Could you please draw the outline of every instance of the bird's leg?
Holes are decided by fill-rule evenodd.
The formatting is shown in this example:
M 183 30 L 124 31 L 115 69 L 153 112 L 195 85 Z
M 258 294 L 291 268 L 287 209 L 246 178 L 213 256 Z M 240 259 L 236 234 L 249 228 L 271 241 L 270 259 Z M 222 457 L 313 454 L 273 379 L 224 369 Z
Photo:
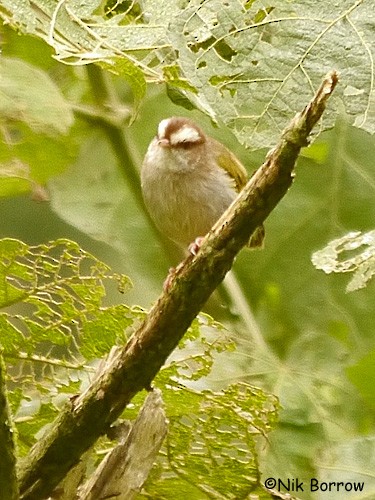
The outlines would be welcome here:
M 175 267 L 173 267 L 169 268 L 167 277 L 166 278 L 163 284 L 163 288 L 164 292 L 168 292 L 171 286 L 171 283 L 173 278 L 179 271 L 183 266 L 184 265 L 184 261 L 183 261 L 180 263 Z
M 169 291 L 171 284 L 171 282 L 173 278 L 183 266 L 184 265 L 184 261 L 177 265 L 177 267 L 173 267 L 169 268 L 168 274 L 163 284 L 163 289 L 165 292 Z M 202 237 L 197 237 L 188 247 L 188 251 L 191 255 L 196 256 L 201 246 L 202 242 L 204 238 Z

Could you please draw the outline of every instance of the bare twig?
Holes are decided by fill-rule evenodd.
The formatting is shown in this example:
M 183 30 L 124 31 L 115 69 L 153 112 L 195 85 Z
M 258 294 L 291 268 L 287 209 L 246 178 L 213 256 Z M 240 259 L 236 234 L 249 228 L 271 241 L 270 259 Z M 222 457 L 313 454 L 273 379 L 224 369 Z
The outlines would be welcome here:
M 285 194 L 292 183 L 294 166 L 301 148 L 307 144 L 310 132 L 322 115 L 327 101 L 339 80 L 335 71 L 327 75 L 312 101 L 302 112 L 297 114 L 283 133 L 278 144 L 268 155 L 265 162 L 255 173 L 237 199 L 215 225 L 211 232 L 207 235 L 197 256 L 189 256 L 172 279 L 168 291 L 164 292 L 126 346 L 119 350 L 109 364 L 107 370 L 94 380 L 86 391 L 65 408 L 44 438 L 35 445 L 24 462 L 20 472 L 22 500 L 37 500 L 47 497 L 72 466 L 77 463 L 82 455 L 121 413 L 137 392 L 149 387 L 153 379 L 208 298 L 231 267 L 235 256 L 246 243 L 253 232 L 265 219 Z

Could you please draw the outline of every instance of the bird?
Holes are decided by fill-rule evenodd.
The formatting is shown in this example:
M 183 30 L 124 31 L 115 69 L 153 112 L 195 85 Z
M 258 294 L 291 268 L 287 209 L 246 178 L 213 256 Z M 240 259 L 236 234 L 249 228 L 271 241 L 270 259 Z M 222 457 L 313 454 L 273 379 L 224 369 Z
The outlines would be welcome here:
M 223 144 L 205 133 L 195 122 L 185 117 L 173 116 L 160 121 L 156 135 L 149 144 L 141 169 L 141 187 L 146 208 L 155 224 L 162 233 L 181 247 L 188 248 L 191 253 L 196 254 L 203 238 L 233 201 L 246 183 L 248 178 L 246 169 L 237 157 Z M 262 224 L 256 229 L 248 243 L 248 247 L 262 247 L 265 232 Z

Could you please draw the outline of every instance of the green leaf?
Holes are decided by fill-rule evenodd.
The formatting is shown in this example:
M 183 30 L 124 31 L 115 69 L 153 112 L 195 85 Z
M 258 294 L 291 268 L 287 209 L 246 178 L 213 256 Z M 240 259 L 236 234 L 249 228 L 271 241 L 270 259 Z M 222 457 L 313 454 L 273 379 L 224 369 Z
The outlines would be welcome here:
M 2 128 L 3 146 L 0 150 L 0 197 L 8 197 L 30 192 L 33 199 L 37 201 L 47 201 L 49 196 L 44 184 L 49 178 L 61 172 L 69 163 L 77 148 L 76 143 L 72 138 L 71 126 L 73 121 L 73 116 L 71 106 L 47 73 L 19 59 L 7 57 L 1 57 L 1 69 L 3 77 L 0 83 L 0 107 L 2 111 Z M 7 52 L 12 53 L 9 47 L 9 28 L 5 34 Z M 32 47 L 39 47 L 33 39 Z M 34 59 L 39 62 L 38 58 L 34 53 Z M 27 48 L 27 43 L 22 46 Z
M 45 201 L 49 199 L 48 191 L 44 187 L 47 181 L 52 177 L 62 172 L 68 165 L 78 150 L 78 146 L 75 142 L 73 135 L 68 137 L 64 136 L 50 137 L 36 133 L 25 127 L 21 122 L 7 127 L 9 134 L 19 137 L 18 143 L 13 143 L 6 140 L 0 151 L 0 197 L 6 197 L 31 192 L 32 198 L 37 201 Z
M 339 72 L 341 81 L 323 118 L 321 129 L 331 128 L 343 103 L 352 123 L 370 132 L 375 132 L 375 100 L 373 59 L 374 45 L 371 20 L 373 12 L 368 2 L 344 0 L 335 4 L 301 0 L 291 3 L 278 0 L 266 8 L 261 0 L 246 3 L 245 8 L 241 2 L 230 0 L 224 3 L 220 0 L 182 2 L 150 0 L 142 3 L 143 11 L 129 16 L 127 11 L 110 16 L 103 13 L 96 0 L 90 0 L 84 3 L 74 0 L 54 4 L 45 0 L 37 0 L 34 8 L 21 1 L 5 0 L 0 11 L 3 18 L 23 31 L 41 37 L 54 48 L 58 60 L 67 64 L 81 65 L 96 62 L 104 62 L 117 66 L 119 58 L 126 61 L 124 73 L 131 83 L 137 101 L 143 94 L 143 82 L 137 67 L 148 81 L 170 81 L 172 67 L 176 86 L 183 84 L 187 99 L 213 119 L 230 127 L 240 142 L 254 149 L 271 145 L 293 115 L 303 107 L 318 87 L 324 74 L 333 69 Z M 139 82 L 141 91 L 135 91 Z
M 189 110 L 195 109 L 196 107 L 180 89 L 176 88 L 172 87 L 174 86 L 167 85 L 167 94 L 173 103 L 186 109 Z
M 21 266 L 16 262 L 17 257 L 21 257 L 27 253 L 27 245 L 19 241 L 11 239 L 6 239 L 1 241 L 0 252 L 0 307 L 5 307 L 15 302 L 21 301 L 27 294 L 27 291 L 21 289 L 12 283 L 13 276 L 17 279 L 29 281 L 34 277 L 32 271 L 25 266 Z
M 87 365 L 88 361 L 106 355 L 114 345 L 126 342 L 126 329 L 143 316 L 143 312 L 123 305 L 104 307 L 102 301 L 106 293 L 106 284 L 112 282 L 119 283 L 123 292 L 126 284 L 129 288 L 129 280 L 124 276 L 112 274 L 109 267 L 71 241 L 62 239 L 38 246 L 29 246 L 17 240 L 5 239 L 0 241 L 0 306 L 13 306 L 0 314 L 0 344 L 4 358 L 11 368 L 8 373 L 12 390 L 10 396 L 20 434 L 20 446 L 22 453 L 34 443 L 42 426 L 50 422 L 56 416 L 58 407 L 79 390 L 82 382 L 86 384 L 93 368 Z
M 86 322 L 83 327 L 81 338 L 82 346 L 80 350 L 82 355 L 88 360 L 100 358 L 107 354 L 115 344 L 122 345 L 127 342 L 126 329 L 133 325 L 135 315 L 127 305 L 117 305 L 105 309 L 105 310 L 96 312 L 94 319 Z
M 25 455 L 30 448 L 38 439 L 38 434 L 46 426 L 47 426 L 56 418 L 58 410 L 52 403 L 42 403 L 39 401 L 34 401 L 34 405 L 28 405 L 26 401 L 23 401 L 23 405 L 18 410 L 15 416 L 15 421 L 19 436 L 18 445 L 21 456 Z
M 2 57 L 0 61 L 0 71 L 2 76 L 0 80 L 0 112 L 3 121 L 23 121 L 33 130 L 47 134 L 60 133 L 66 133 L 74 121 L 70 104 L 64 98 L 58 88 L 46 73 L 19 59 Z
M 22 301 L 27 303 L 29 315 L 12 315 L 4 312 L 1 317 L 3 324 L 2 335 L 0 341 L 3 346 L 5 357 L 21 351 L 26 352 L 30 355 L 38 353 L 38 346 L 48 344 L 52 346 L 60 345 L 73 350 L 71 354 L 76 352 L 76 340 L 74 336 L 87 324 L 92 324 L 94 315 L 105 315 L 104 310 L 100 310 L 102 298 L 105 294 L 104 279 L 118 280 L 116 275 L 110 275 L 108 267 L 89 254 L 80 249 L 78 245 L 68 240 L 60 240 L 35 247 L 30 247 L 18 241 L 6 239 L 0 241 L 0 266 L 2 278 L 1 287 L 2 307 Z M 123 281 L 124 277 L 117 277 Z
M 132 61 L 125 57 L 122 58 L 115 58 L 109 62 L 102 63 L 101 65 L 103 69 L 107 69 L 113 73 L 123 77 L 127 82 L 132 90 L 134 101 L 133 100 L 132 115 L 134 120 L 146 93 L 146 81 L 143 73 Z
M 373 132 L 375 124 L 372 102 L 375 93 L 372 87 L 374 48 L 371 26 L 367 21 L 372 15 L 366 3 L 347 0 L 336 5 L 312 2 L 274 2 L 271 9 L 265 9 L 261 1 L 253 2 L 244 10 L 241 3 L 233 1 L 223 3 L 219 0 L 189 5 L 169 27 L 168 38 L 178 53 L 178 60 L 182 74 L 189 77 L 189 82 L 199 91 L 196 100 L 199 107 L 216 120 L 222 121 L 232 129 L 240 141 L 252 148 L 264 147 L 274 142 L 290 116 L 303 107 L 319 84 L 324 73 L 334 68 L 340 72 L 341 83 L 323 119 L 322 129 L 332 127 L 339 101 L 343 100 L 349 114 L 354 116 L 356 125 Z M 343 18 L 347 20 L 348 27 L 342 23 Z
M 276 399 L 266 395 L 261 391 L 245 384 L 235 384 L 220 392 L 204 391 L 200 393 L 181 387 L 173 390 L 175 397 L 170 409 L 167 402 L 166 409 L 170 422 L 170 426 L 165 447 L 148 480 L 145 487 L 146 494 L 155 497 L 162 495 L 164 499 L 176 498 L 176 491 L 188 491 L 190 498 L 226 498 L 230 499 L 244 498 L 251 493 L 255 494 L 259 492 L 260 483 L 255 442 L 256 435 L 268 433 L 274 425 L 278 407 Z M 180 397 L 185 401 L 180 408 Z M 186 403 L 190 400 L 190 410 Z

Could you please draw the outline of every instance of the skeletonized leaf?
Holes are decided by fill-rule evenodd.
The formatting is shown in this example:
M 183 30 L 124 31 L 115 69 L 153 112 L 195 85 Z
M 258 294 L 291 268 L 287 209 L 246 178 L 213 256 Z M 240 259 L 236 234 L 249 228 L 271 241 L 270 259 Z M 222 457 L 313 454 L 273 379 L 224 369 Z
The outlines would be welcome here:
M 7 21 L 47 41 L 55 50 L 57 59 L 67 64 L 86 64 L 99 61 L 118 66 L 118 59 L 127 61 L 122 74 L 129 79 L 137 98 L 142 97 L 144 86 L 143 75 L 148 80 L 168 83 L 170 87 L 176 87 L 186 98 L 216 121 L 222 121 L 233 130 L 239 141 L 253 148 L 266 147 L 273 144 L 288 121 L 310 98 L 319 84 L 323 75 L 333 68 L 339 72 L 341 84 L 335 93 L 322 122 L 321 130 L 332 127 L 343 103 L 354 124 L 370 132 L 375 132 L 374 43 L 373 30 L 375 14 L 370 2 L 362 0 L 345 0 L 333 3 L 300 0 L 292 2 L 277 0 L 269 8 L 260 0 L 248 2 L 213 0 L 194 0 L 180 4 L 174 0 L 146 0 L 141 4 L 143 9 L 135 15 L 130 8 L 125 12 L 106 6 L 100 11 L 97 0 L 89 0 L 83 4 L 77 0 L 54 3 L 38 0 L 29 5 L 22 0 L 4 0 L 0 14 Z
M 352 278 L 347 287 L 348 292 L 364 288 L 371 279 L 375 273 L 375 231 L 371 231 L 366 233 L 356 232 L 351 232 L 338 239 L 333 240 L 323 249 L 314 253 L 312 257 L 312 261 L 316 268 L 322 270 L 328 274 L 333 272 L 338 273 L 345 273 L 350 272 L 354 273 Z

